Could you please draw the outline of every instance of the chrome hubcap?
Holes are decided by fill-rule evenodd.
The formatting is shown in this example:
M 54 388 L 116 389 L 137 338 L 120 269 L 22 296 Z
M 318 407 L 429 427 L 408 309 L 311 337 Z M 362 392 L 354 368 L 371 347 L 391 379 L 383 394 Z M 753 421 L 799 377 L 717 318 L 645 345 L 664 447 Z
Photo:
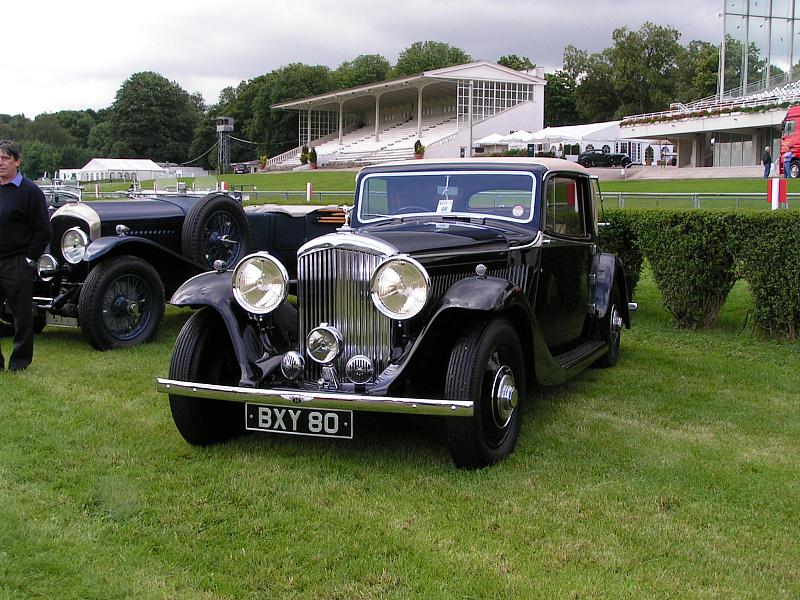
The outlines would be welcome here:
M 492 388 L 492 399 L 493 415 L 495 423 L 499 428 L 503 428 L 507 426 L 518 403 L 518 392 L 512 370 L 507 366 L 503 366 L 496 372 Z

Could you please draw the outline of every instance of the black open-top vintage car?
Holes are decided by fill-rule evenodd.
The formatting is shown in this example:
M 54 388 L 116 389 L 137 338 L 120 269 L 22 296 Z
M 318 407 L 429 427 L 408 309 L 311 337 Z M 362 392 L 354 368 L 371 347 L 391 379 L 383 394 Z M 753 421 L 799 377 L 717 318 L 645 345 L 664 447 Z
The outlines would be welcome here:
M 174 423 L 187 442 L 202 445 L 222 441 L 248 430 L 350 438 L 358 431 L 354 410 L 445 416 L 448 445 L 456 465 L 469 468 L 488 466 L 513 452 L 519 432 L 525 393 L 535 382 L 557 385 L 590 365 L 611 366 L 618 361 L 621 329 L 630 322 L 623 269 L 617 257 L 597 251 L 597 182 L 580 166 L 556 159 L 468 159 L 455 161 L 420 160 L 371 166 L 360 171 L 350 226 L 312 240 L 299 248 L 295 304 L 287 301 L 291 281 L 283 261 L 263 251 L 244 257 L 232 271 L 221 269 L 192 278 L 173 295 L 172 304 L 202 308 L 189 319 L 176 340 L 168 378 L 158 378 L 158 390 L 169 394 Z
M 240 202 L 226 193 L 216 192 L 204 196 L 168 195 L 112 201 L 76 202 L 61 206 L 51 215 L 52 237 L 49 251 L 38 260 L 34 296 L 36 328 L 40 330 L 47 324 L 79 326 L 93 347 L 103 350 L 151 341 L 164 313 L 164 302 L 186 279 L 213 268 L 216 260 L 231 266 L 254 249 L 267 250 L 284 261 L 290 270 L 294 270 L 296 249 L 310 238 L 332 231 L 344 222 L 344 212 L 338 207 L 284 207 L 268 205 L 243 208 Z

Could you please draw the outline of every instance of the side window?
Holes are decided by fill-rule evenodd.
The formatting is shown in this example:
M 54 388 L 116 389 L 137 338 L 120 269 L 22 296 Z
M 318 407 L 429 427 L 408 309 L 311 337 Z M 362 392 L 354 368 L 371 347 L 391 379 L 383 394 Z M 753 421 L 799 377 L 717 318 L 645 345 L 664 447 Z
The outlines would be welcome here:
M 554 176 L 547 180 L 545 191 L 546 197 L 545 231 L 564 236 L 587 238 L 587 207 L 591 206 L 588 189 L 585 182 L 566 177 Z

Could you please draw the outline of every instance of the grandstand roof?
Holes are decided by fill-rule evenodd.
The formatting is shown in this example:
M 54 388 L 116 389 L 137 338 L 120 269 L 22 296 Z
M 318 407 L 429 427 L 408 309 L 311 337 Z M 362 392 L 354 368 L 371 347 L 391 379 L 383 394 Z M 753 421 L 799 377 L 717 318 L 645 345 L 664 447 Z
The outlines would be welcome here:
M 534 139 L 540 140 L 553 139 L 566 139 L 580 141 L 587 139 L 595 139 L 602 138 L 615 139 L 619 137 L 620 133 L 619 125 L 621 120 L 569 126 L 551 127 L 544 128 L 534 134 Z
M 524 83 L 546 85 L 546 79 L 534 73 L 518 71 L 488 61 L 477 61 L 471 63 L 427 71 L 413 76 L 377 82 L 370 84 L 273 105 L 272 109 L 301 110 L 312 109 L 317 110 L 328 109 L 333 110 L 338 108 L 340 102 L 347 102 L 348 109 L 370 108 L 374 106 L 374 97 L 376 93 L 392 92 L 395 102 L 413 102 L 417 100 L 418 87 L 425 85 L 425 94 L 452 93 L 455 82 L 462 80 L 497 81 L 512 83 Z

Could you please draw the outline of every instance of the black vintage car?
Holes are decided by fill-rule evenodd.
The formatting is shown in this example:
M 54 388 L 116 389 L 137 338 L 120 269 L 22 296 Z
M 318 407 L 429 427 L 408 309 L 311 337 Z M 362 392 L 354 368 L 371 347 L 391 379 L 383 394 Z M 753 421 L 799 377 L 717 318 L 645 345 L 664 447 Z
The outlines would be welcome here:
M 80 326 L 86 338 L 95 348 L 103 350 L 146 342 L 153 338 L 163 315 L 165 299 L 190 277 L 212 269 L 216 261 L 232 265 L 254 249 L 267 250 L 285 261 L 289 269 L 293 271 L 296 249 L 310 238 L 332 231 L 344 222 L 344 213 L 340 208 L 284 207 L 269 205 L 243 208 L 240 202 L 226 193 L 216 192 L 203 196 L 169 195 L 113 201 L 69 203 L 57 209 L 51 217 L 53 235 L 49 252 L 39 259 L 34 289 L 35 321 L 38 331 L 47 324 Z
M 630 323 L 624 274 L 618 257 L 597 251 L 597 182 L 581 167 L 562 160 L 546 159 L 471 159 L 455 161 L 422 160 L 371 166 L 360 171 L 350 225 L 306 243 L 298 252 L 296 303 L 286 301 L 290 281 L 282 261 L 263 251 L 246 256 L 232 269 L 201 274 L 184 284 L 171 299 L 172 304 L 200 308 L 185 324 L 174 347 L 168 378 L 158 378 L 157 390 L 168 394 L 176 428 L 189 443 L 203 445 L 222 441 L 246 431 L 352 438 L 359 429 L 353 412 L 370 411 L 443 416 L 450 452 L 457 466 L 480 469 L 512 453 L 519 433 L 526 390 L 538 384 L 558 384 L 591 365 L 607 367 L 617 363 L 622 328 Z
M 595 167 L 626 166 L 631 163 L 631 159 L 627 154 L 621 153 L 616 153 L 604 152 L 598 149 L 593 150 L 588 150 L 578 155 L 577 161 L 580 165 L 588 168 Z

